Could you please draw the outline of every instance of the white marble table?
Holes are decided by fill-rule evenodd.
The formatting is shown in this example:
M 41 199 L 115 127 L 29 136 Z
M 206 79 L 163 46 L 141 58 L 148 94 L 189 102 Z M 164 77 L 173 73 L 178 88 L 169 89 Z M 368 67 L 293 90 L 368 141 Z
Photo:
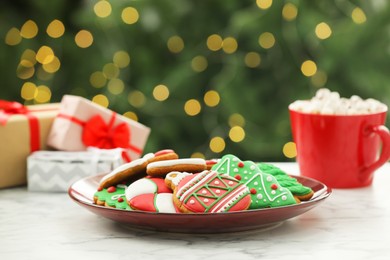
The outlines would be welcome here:
M 312 260 L 323 259 L 390 259 L 390 163 L 378 170 L 372 187 L 346 190 L 334 189 L 332 195 L 317 207 L 299 216 L 286 221 L 275 229 L 211 235 L 197 235 L 153 232 L 127 229 L 112 221 L 95 215 L 76 204 L 65 194 L 53 194 L 28 192 L 25 187 L 0 190 L 0 259 L 104 259 L 108 260 L 121 259 L 173 259 L 185 254 L 186 259 L 249 259 L 308 259 Z M 280 163 L 276 165 L 293 174 L 299 174 L 296 163 Z

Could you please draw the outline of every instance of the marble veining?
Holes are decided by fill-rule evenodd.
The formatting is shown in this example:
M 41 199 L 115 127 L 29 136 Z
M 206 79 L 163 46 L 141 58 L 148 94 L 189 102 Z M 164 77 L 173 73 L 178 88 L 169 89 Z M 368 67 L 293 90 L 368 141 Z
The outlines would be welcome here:
M 173 259 L 182 256 L 188 259 L 303 259 L 390 259 L 390 204 L 388 199 L 390 195 L 390 164 L 386 164 L 376 172 L 374 182 L 371 187 L 356 189 L 335 189 L 330 197 L 315 208 L 299 216 L 286 221 L 276 228 L 224 234 L 185 234 L 156 232 L 132 229 L 91 213 L 75 203 L 64 193 L 50 193 L 28 192 L 26 187 L 22 187 L 0 190 L 0 259 L 104 259 L 108 260 L 119 259 Z M 295 163 L 275 163 L 280 167 L 290 173 L 297 174 L 299 169 Z

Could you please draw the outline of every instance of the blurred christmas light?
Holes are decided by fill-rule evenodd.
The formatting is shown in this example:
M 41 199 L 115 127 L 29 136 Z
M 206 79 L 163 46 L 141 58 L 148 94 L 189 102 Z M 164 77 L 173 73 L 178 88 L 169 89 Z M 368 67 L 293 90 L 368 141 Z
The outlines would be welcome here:
M 199 152 L 195 152 L 193 153 L 192 153 L 190 157 L 193 158 L 200 158 L 205 159 L 205 155 L 203 153 Z
M 184 48 L 184 42 L 182 38 L 176 35 L 171 37 L 170 37 L 167 42 L 167 46 L 170 52 L 171 51 L 173 53 L 177 53 L 181 52 Z
M 46 32 L 50 37 L 54 38 L 58 38 L 62 36 L 64 34 L 65 30 L 64 24 L 60 21 L 56 19 L 49 24 L 46 30 Z
M 93 8 L 96 15 L 97 16 L 101 18 L 103 18 L 107 17 L 111 14 L 112 10 L 111 4 L 107 1 L 103 0 L 99 0 L 94 6 L 94 8 Z
M 130 63 L 130 58 L 129 54 L 125 51 L 116 51 L 113 57 L 113 63 L 119 68 L 123 68 L 127 67 Z
M 115 78 L 113 79 L 112 79 L 108 82 L 107 87 L 109 92 L 114 95 L 118 95 L 122 93 L 123 92 L 125 87 L 124 82 L 120 79 Z
M 231 128 L 229 132 L 229 138 L 234 142 L 240 142 L 244 140 L 245 136 L 245 132 L 243 128 L 239 126 L 235 126 Z
M 290 142 L 286 143 L 283 147 L 283 154 L 288 158 L 295 158 L 297 156 L 296 145 L 294 142 Z
M 50 102 L 51 96 L 52 94 L 50 88 L 44 85 L 39 85 L 36 90 L 36 94 L 34 98 L 34 101 L 37 103 L 45 103 Z
M 199 55 L 199 56 L 194 57 L 191 62 L 191 66 L 194 71 L 197 72 L 201 72 L 205 70 L 207 68 L 208 64 L 207 59 L 203 56 Z
M 294 4 L 290 3 L 286 3 L 283 8 L 282 10 L 282 14 L 283 18 L 287 21 L 292 21 L 296 19 L 298 13 L 298 9 L 297 8 Z
M 39 63 L 43 64 L 47 64 L 53 61 L 53 60 L 55 56 L 53 51 L 50 47 L 43 45 L 45 46 L 40 47 L 36 54 L 36 59 Z
M 155 86 L 153 90 L 153 97 L 158 101 L 166 101 L 164 100 L 168 99 L 170 93 L 168 87 L 164 85 L 160 84 L 160 85 Z
M 129 104 L 135 107 L 139 108 L 144 106 L 146 102 L 146 100 L 145 95 L 140 91 L 137 90 L 130 92 L 128 96 L 128 100 Z
M 138 121 L 138 117 L 135 113 L 131 111 L 128 111 L 124 113 L 123 116 L 124 116 L 131 119 L 135 121 Z
M 106 108 L 109 106 L 109 102 L 108 98 L 105 95 L 101 94 L 97 94 L 99 95 L 95 95 L 92 99 L 92 103 L 93 102 Z
M 35 65 L 37 61 L 36 60 L 36 54 L 33 50 L 29 49 L 25 49 L 27 50 L 24 50 L 23 55 L 22 53 L 20 64 L 21 64 L 26 67 L 33 66 Z
M 92 45 L 93 41 L 93 36 L 89 31 L 85 30 L 81 30 L 76 34 L 75 38 L 75 42 L 78 47 L 83 48 L 87 48 Z
M 45 71 L 49 73 L 53 73 L 57 72 L 60 68 L 61 64 L 59 59 L 58 58 L 54 56 L 54 58 L 50 63 L 46 63 L 42 65 L 42 67 Z
M 211 151 L 213 151 L 215 153 L 220 153 L 224 150 L 226 146 L 225 142 L 223 138 L 216 136 L 218 137 L 213 137 L 210 141 L 209 146 Z
M 259 66 L 261 61 L 261 58 L 259 53 L 255 52 L 248 52 L 245 56 L 244 61 L 247 67 L 251 68 L 255 68 Z
M 225 53 L 231 54 L 235 52 L 236 52 L 237 48 L 238 48 L 238 44 L 235 38 L 231 37 L 228 37 L 224 39 L 222 43 L 222 48 Z
M 220 96 L 218 92 L 213 90 L 209 90 L 211 91 L 207 91 L 204 96 L 204 101 L 206 105 L 210 107 L 214 107 L 218 105 L 220 101 Z
M 35 68 L 32 66 L 30 66 L 26 67 L 21 64 L 20 63 L 17 67 L 16 72 L 17 77 L 21 79 L 27 79 L 31 78 L 34 74 L 35 72 Z
M 206 42 L 208 49 L 210 49 L 212 51 L 217 51 L 221 49 L 222 47 L 223 40 L 222 37 L 217 34 L 212 34 L 207 38 L 207 42 Z
M 228 120 L 228 123 L 230 127 L 239 126 L 244 127 L 245 125 L 245 119 L 241 114 L 235 113 L 231 115 Z
M 256 2 L 257 6 L 261 9 L 267 9 L 271 7 L 273 1 L 271 0 L 256 0 Z
M 20 43 L 22 39 L 19 29 L 18 29 L 14 27 L 7 32 L 5 39 L 5 43 L 12 46 L 16 45 Z
M 323 22 L 322 22 L 318 24 L 317 25 L 315 29 L 315 33 L 318 38 L 323 40 L 329 38 L 331 36 L 332 32 L 331 28 L 330 27 L 327 23 Z
M 354 23 L 359 24 L 365 23 L 367 19 L 365 14 L 363 10 L 359 7 L 357 7 L 353 9 L 351 16 Z
M 275 43 L 275 38 L 273 34 L 269 32 L 263 32 L 259 37 L 258 41 L 259 45 L 265 49 L 268 49 L 273 47 Z
M 103 71 L 104 76 L 108 79 L 112 79 L 118 77 L 120 72 L 118 67 L 113 63 L 108 63 L 106 64 L 105 64 L 102 71 Z
M 31 82 L 25 82 L 22 87 L 21 90 L 21 97 L 25 100 L 29 101 L 34 99 L 37 93 L 37 88 L 35 84 Z
M 187 101 L 186 101 L 184 106 L 184 110 L 186 114 L 190 116 L 194 116 L 200 113 L 201 109 L 201 105 L 199 101 L 195 99 L 191 99 Z
M 52 79 L 54 74 L 50 73 L 49 73 L 43 69 L 43 66 L 44 65 L 40 66 L 36 69 L 36 77 L 40 80 L 44 81 L 48 81 Z
M 20 34 L 23 38 L 30 39 L 34 38 L 38 33 L 38 28 L 37 24 L 33 21 L 31 20 L 27 20 L 22 26 L 20 30 Z
M 138 9 L 136 9 L 132 7 L 127 7 L 122 10 L 122 12 L 121 17 L 124 23 L 129 24 L 133 24 L 137 22 L 139 18 L 139 14 L 137 10 Z
M 307 60 L 303 62 L 301 66 L 301 71 L 303 74 L 304 75 L 308 77 L 313 76 L 317 71 L 317 67 L 315 63 L 311 60 Z
M 104 87 L 107 81 L 107 79 L 103 73 L 104 72 L 97 71 L 93 73 L 90 76 L 89 82 L 93 87 L 98 88 Z
M 327 74 L 323 71 L 317 70 L 317 72 L 311 77 L 311 81 L 314 86 L 318 88 L 324 87 L 327 81 Z

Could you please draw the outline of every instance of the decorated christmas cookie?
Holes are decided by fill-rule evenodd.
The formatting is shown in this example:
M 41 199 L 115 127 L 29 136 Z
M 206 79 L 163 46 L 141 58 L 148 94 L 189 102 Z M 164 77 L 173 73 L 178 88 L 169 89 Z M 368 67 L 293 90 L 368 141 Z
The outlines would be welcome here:
M 94 195 L 94 200 L 95 204 L 108 207 L 112 207 L 120 209 L 131 210 L 130 206 L 127 204 L 125 196 L 125 190 L 127 186 L 123 184 L 119 184 L 115 186 L 111 186 L 107 188 L 98 188 L 98 190 Z
M 164 184 L 164 179 L 160 178 L 142 178 L 130 184 L 125 193 L 126 199 L 129 206 L 133 209 L 152 212 L 173 213 L 177 212 L 173 204 L 172 195 L 172 191 Z
M 279 168 L 271 164 L 261 163 L 256 164 L 258 165 L 259 169 L 266 173 L 273 175 L 279 183 L 279 184 L 288 189 L 289 189 L 296 199 L 300 200 L 301 201 L 305 201 L 310 200 L 314 193 L 312 189 L 303 185 L 299 183 L 297 179 L 289 176 L 288 174 Z
M 216 213 L 246 210 L 249 206 L 251 201 L 248 188 L 232 177 L 212 171 L 205 170 L 203 172 L 195 174 L 191 174 L 180 172 L 172 172 L 167 175 L 165 179 L 167 186 L 174 188 L 173 200 L 177 208 L 184 213 Z
M 204 159 L 196 158 L 186 158 L 184 159 L 167 160 L 161 161 L 153 162 L 147 165 L 147 174 L 153 177 L 165 177 L 169 173 L 173 171 L 188 172 L 195 173 L 200 172 L 206 169 L 206 162 Z
M 149 153 L 143 156 L 143 157 L 122 165 L 118 167 L 108 174 L 103 177 L 100 182 L 100 187 L 105 188 L 115 185 L 124 181 L 130 181 L 128 180 L 134 181 L 145 176 L 146 176 L 146 168 L 149 163 L 166 160 L 177 159 L 178 155 L 174 151 L 170 149 L 166 149 L 153 153 Z
M 289 190 L 285 188 L 277 181 L 275 177 L 260 170 L 254 162 L 250 161 L 242 161 L 236 156 L 228 154 L 222 157 L 219 162 L 212 167 L 212 170 L 219 172 L 221 174 L 226 174 L 240 181 L 240 182 L 248 187 L 251 195 L 251 202 L 250 209 L 256 209 L 270 207 L 276 207 L 290 205 L 297 203 L 292 194 Z

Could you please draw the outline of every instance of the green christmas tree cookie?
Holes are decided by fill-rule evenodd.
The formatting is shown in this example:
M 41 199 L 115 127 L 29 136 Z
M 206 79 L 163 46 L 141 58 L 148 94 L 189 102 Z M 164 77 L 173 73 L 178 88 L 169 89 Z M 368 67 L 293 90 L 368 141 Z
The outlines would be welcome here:
M 110 207 L 127 210 L 132 210 L 130 206 L 127 204 L 125 194 L 125 190 L 127 186 L 123 184 L 119 184 L 115 186 L 111 186 L 107 188 L 101 188 L 94 194 L 94 198 L 95 202 L 99 202 L 96 204 L 103 204 Z
M 251 194 L 251 198 L 252 200 L 249 209 L 255 209 L 271 207 L 276 207 L 296 204 L 297 203 L 290 191 L 280 185 L 274 176 L 265 173 L 260 170 L 254 162 L 250 161 L 242 161 L 234 155 L 229 154 L 222 157 L 217 164 L 213 165 L 212 170 L 216 171 L 220 173 L 227 174 L 235 178 L 248 187 Z
M 271 164 L 261 163 L 256 164 L 258 165 L 259 169 L 266 173 L 273 175 L 279 183 L 281 185 L 286 188 L 290 190 L 292 194 L 301 200 L 308 200 L 312 197 L 313 193 L 312 189 L 299 183 L 297 179 L 289 176 L 288 174 L 279 168 Z

